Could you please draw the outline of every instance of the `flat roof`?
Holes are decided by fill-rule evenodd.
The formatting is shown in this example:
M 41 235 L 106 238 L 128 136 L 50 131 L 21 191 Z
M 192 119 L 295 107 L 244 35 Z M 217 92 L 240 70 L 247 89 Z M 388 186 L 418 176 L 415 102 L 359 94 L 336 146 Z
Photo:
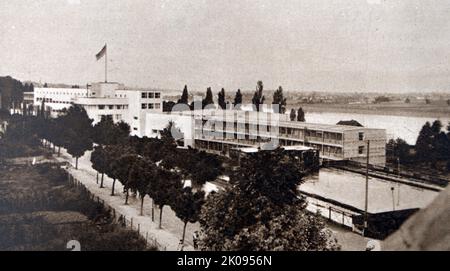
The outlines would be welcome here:
M 72 101 L 76 104 L 87 105 L 114 105 L 118 104 L 123 105 L 128 105 L 128 99 L 126 98 L 117 98 L 91 97 L 78 97 Z
M 310 147 L 309 147 L 301 145 L 294 145 L 292 146 L 283 146 L 282 148 L 285 150 L 295 150 L 302 151 L 311 150 L 314 148 Z
M 301 145 L 296 145 L 292 146 L 280 146 L 280 148 L 287 151 L 291 151 L 295 150 L 300 151 L 312 150 L 313 148 Z M 264 149 L 262 149 L 255 147 L 242 147 L 240 148 L 233 148 L 234 150 L 238 150 L 244 153 L 255 153 L 259 151 L 264 151 Z

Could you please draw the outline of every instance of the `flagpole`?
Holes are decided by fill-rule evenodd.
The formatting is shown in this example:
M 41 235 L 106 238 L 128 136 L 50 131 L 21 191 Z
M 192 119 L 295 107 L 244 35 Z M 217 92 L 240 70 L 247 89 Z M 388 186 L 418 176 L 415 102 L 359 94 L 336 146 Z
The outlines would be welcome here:
M 107 44 L 105 44 L 105 50 L 106 48 L 105 53 L 105 83 L 107 83 Z

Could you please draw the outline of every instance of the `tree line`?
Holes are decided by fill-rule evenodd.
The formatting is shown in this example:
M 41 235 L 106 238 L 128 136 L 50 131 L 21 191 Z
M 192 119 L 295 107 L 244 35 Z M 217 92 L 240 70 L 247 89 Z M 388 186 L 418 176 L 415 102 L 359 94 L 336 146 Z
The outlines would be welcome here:
M 176 108 L 182 108 L 185 110 L 189 110 L 209 108 L 215 107 L 214 99 L 211 87 L 207 88 L 205 96 L 201 101 L 193 101 L 189 104 L 189 95 L 187 85 L 185 85 L 180 98 L 177 102 L 169 101 L 163 101 L 163 112 L 171 112 L 177 104 L 182 106 Z M 239 109 L 243 102 L 243 96 L 240 88 L 236 92 L 233 101 L 226 101 L 225 89 L 223 87 L 217 94 L 217 100 L 218 108 L 225 110 L 233 108 L 235 109 Z M 286 112 L 287 100 L 284 95 L 282 86 L 279 86 L 273 94 L 272 107 L 275 113 L 285 114 Z M 264 85 L 262 81 L 258 81 L 256 85 L 256 89 L 251 100 L 254 111 L 262 111 L 262 107 L 266 99 L 264 93 Z M 292 109 L 290 113 L 290 121 L 305 121 L 305 114 L 301 106 L 298 110 Z
M 445 128 L 440 120 L 436 120 L 432 123 L 426 122 L 419 133 L 415 146 L 410 146 L 405 140 L 398 138 L 396 140 L 392 139 L 387 143 L 387 153 L 388 159 L 394 160 L 399 158 L 399 162 L 404 164 L 419 163 L 427 164 L 436 169 L 438 162 L 446 162 L 446 171 L 450 171 L 450 122 Z
M 34 87 L 33 83 L 27 83 L 23 84 L 23 83 L 9 76 L 5 77 L 0 77 L 0 111 L 8 111 L 12 109 L 14 113 L 18 108 L 19 110 L 21 104 L 23 100 L 23 92 L 34 92 Z
M 176 128 L 172 122 L 161 132 L 160 138 L 141 138 L 129 135 L 129 126 L 123 122 L 115 123 L 107 117 L 94 125 L 83 108 L 75 105 L 57 118 L 51 119 L 41 115 L 35 116 L 24 116 L 23 125 L 16 125 L 15 129 L 19 130 L 23 127 L 28 127 L 26 133 L 40 139 L 42 144 L 58 154 L 61 147 L 75 158 L 75 168 L 78 168 L 78 160 L 87 150 L 93 150 L 91 154 L 92 167 L 98 172 L 97 183 L 103 188 L 105 175 L 112 179 L 111 196 L 116 195 L 115 186 L 117 181 L 122 184 L 125 197 L 124 204 L 128 204 L 129 197 L 139 197 L 141 206 L 140 214 L 144 215 L 144 203 L 146 198 L 152 199 L 151 219 L 155 221 L 155 205 L 159 208 L 159 228 L 162 224 L 164 206 L 169 206 L 184 225 L 181 240 L 184 241 L 187 223 L 200 223 L 200 248 L 204 250 L 334 250 L 340 248 L 331 236 L 319 214 L 307 212 L 305 199 L 298 194 L 297 186 L 303 181 L 303 175 L 296 162 L 286 157 L 281 150 L 260 152 L 243 158 L 240 167 L 230 170 L 224 158 L 191 148 L 178 148 L 171 131 Z M 225 172 L 230 176 L 229 185 L 225 187 L 225 191 L 212 192 L 206 197 L 202 188 L 205 183 L 213 181 Z M 6 133 L 15 133 L 9 129 Z

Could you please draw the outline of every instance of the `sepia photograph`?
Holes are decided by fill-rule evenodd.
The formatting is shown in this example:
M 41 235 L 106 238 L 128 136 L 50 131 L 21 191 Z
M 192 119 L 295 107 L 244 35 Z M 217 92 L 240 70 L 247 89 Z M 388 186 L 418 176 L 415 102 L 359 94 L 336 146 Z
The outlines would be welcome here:
M 349 251 L 370 254 L 375 251 L 450 251 L 450 2 L 443 0 L 278 0 L 13 0 L 0 0 L 0 251 L 142 251 L 149 255 L 178 255 L 166 261 L 176 267 L 214 269 L 220 267 L 274 267 L 280 263 L 277 252 L 322 252 Z

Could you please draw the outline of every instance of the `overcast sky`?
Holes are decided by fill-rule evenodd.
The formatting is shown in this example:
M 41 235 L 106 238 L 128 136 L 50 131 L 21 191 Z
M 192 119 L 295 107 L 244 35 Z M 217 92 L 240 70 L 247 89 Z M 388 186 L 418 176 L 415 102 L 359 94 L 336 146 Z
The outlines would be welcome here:
M 240 89 L 254 89 L 257 80 L 262 80 L 269 90 L 281 85 L 285 90 L 366 91 L 450 91 L 450 1 L 402 0 L 389 1 L 375 0 L 276 0 L 271 1 L 159 0 L 1 0 L 0 5 L 0 75 L 10 75 L 22 80 L 33 80 L 45 82 L 82 84 L 104 80 L 104 62 L 95 60 L 95 55 L 104 44 L 108 44 L 109 79 L 133 86 L 181 89 L 186 84 L 192 89 L 202 90 L 211 85 L 215 91 L 222 87 L 230 91 Z

